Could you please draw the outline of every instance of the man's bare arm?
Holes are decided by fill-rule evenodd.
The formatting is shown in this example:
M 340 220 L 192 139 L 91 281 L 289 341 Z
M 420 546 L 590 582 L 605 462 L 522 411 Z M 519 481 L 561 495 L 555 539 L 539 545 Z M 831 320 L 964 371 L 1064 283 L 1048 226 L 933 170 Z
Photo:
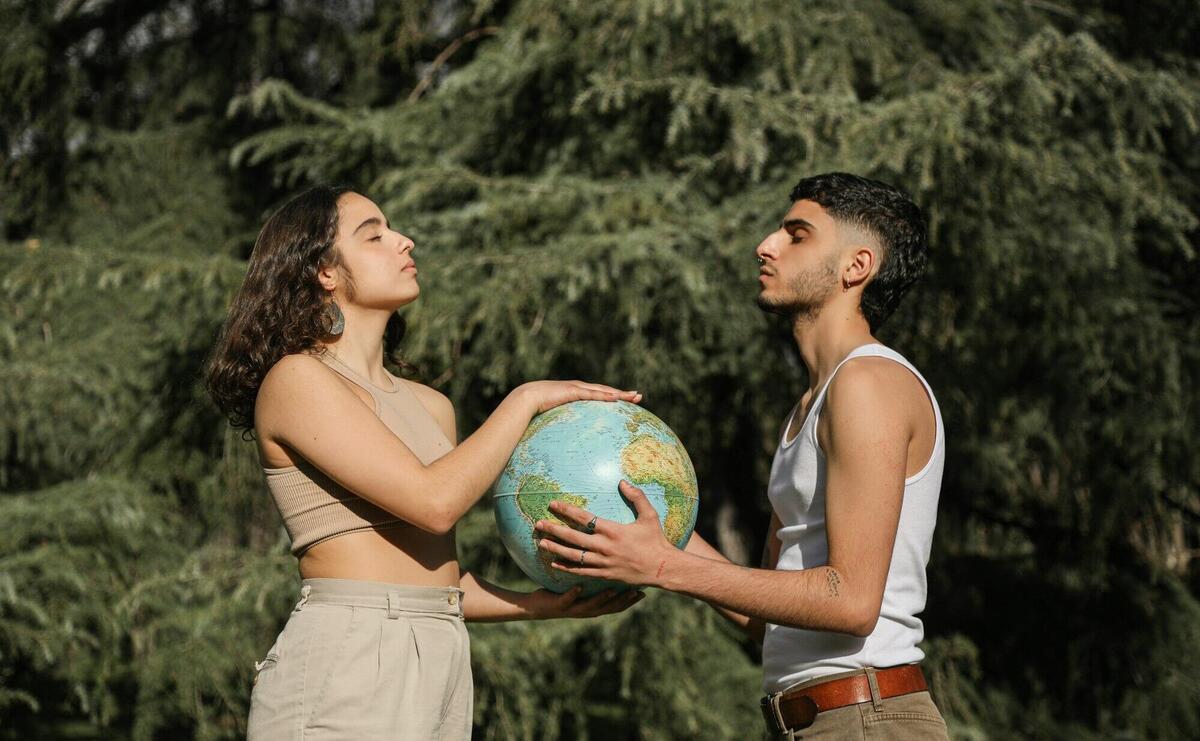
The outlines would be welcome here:
M 711 602 L 710 606 L 757 642 L 762 644 L 765 628 L 764 621 L 737 612 Z M 778 557 L 779 543 L 777 532 L 780 526 L 778 517 L 773 512 L 761 559 L 761 568 L 773 569 Z M 732 563 L 724 555 L 701 537 L 698 533 L 693 533 L 684 551 L 702 558 L 726 563 Z
M 761 621 L 801 628 L 868 636 L 877 622 L 902 502 L 908 449 L 913 430 L 910 393 L 924 393 L 910 373 L 895 363 L 864 358 L 846 364 L 831 385 L 818 426 L 818 437 L 826 457 L 826 527 L 830 553 L 825 565 L 795 571 L 748 568 L 700 557 L 674 548 L 664 537 L 655 512 L 640 490 L 624 484 L 621 491 L 639 511 L 638 520 L 628 526 L 603 521 L 592 536 L 553 522 L 541 521 L 538 526 L 547 537 L 539 545 L 561 559 L 556 568 L 573 573 L 677 591 Z M 585 524 L 592 514 L 564 502 L 555 502 L 551 510 L 559 516 Z M 579 547 L 589 548 L 589 567 L 567 565 L 578 558 Z

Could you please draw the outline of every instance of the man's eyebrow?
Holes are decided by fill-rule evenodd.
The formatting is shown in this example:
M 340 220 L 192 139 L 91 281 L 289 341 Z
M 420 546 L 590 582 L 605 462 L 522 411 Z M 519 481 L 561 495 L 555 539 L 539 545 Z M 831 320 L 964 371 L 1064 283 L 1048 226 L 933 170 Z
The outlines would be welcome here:
M 362 222 L 354 231 L 353 234 L 355 234 L 364 227 L 373 225 L 374 226 L 382 225 L 387 226 L 387 222 L 376 217 L 371 217 Z
M 815 226 L 803 219 L 795 218 L 786 220 L 781 223 L 781 228 L 789 232 L 792 232 L 798 229 L 804 229 L 810 231 L 816 231 Z

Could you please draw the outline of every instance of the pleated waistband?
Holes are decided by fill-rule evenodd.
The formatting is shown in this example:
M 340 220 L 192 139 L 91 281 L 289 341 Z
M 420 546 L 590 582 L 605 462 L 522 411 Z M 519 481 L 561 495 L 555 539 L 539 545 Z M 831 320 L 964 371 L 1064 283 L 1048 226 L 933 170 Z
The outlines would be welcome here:
M 334 578 L 309 578 L 301 581 L 301 599 L 296 608 L 309 604 L 322 604 L 386 610 L 391 614 L 400 612 L 441 614 L 461 617 L 463 591 L 456 587 L 430 587 Z

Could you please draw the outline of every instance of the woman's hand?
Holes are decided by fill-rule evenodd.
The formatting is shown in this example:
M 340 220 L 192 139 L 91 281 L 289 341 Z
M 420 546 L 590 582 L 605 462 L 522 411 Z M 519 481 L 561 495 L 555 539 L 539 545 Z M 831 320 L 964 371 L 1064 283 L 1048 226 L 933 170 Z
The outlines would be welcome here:
M 527 400 L 533 410 L 532 415 L 539 414 L 560 405 L 575 401 L 586 400 L 639 402 L 643 396 L 635 391 L 623 391 L 606 385 L 575 381 L 547 381 L 526 382 L 511 393 L 520 395 Z
M 532 619 L 569 618 L 587 618 L 624 611 L 644 597 L 644 593 L 637 590 L 618 592 L 612 589 L 608 589 L 586 598 L 580 598 L 583 589 L 577 586 L 561 594 L 545 589 L 541 589 L 526 595 L 526 606 Z

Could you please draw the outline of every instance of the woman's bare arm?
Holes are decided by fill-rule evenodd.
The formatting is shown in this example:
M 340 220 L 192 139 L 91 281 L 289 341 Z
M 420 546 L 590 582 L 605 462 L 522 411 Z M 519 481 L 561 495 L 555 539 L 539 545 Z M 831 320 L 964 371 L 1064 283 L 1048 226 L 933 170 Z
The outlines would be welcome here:
M 255 427 L 259 435 L 289 448 L 345 488 L 418 527 L 434 533 L 446 533 L 482 495 L 499 474 L 532 417 L 543 410 L 574 400 L 637 400 L 636 392 L 622 392 L 603 385 L 574 382 L 538 382 L 520 387 L 509 394 L 477 432 L 434 463 L 425 466 L 335 374 L 318 359 L 303 355 L 290 355 L 278 361 L 261 384 L 255 412 Z

